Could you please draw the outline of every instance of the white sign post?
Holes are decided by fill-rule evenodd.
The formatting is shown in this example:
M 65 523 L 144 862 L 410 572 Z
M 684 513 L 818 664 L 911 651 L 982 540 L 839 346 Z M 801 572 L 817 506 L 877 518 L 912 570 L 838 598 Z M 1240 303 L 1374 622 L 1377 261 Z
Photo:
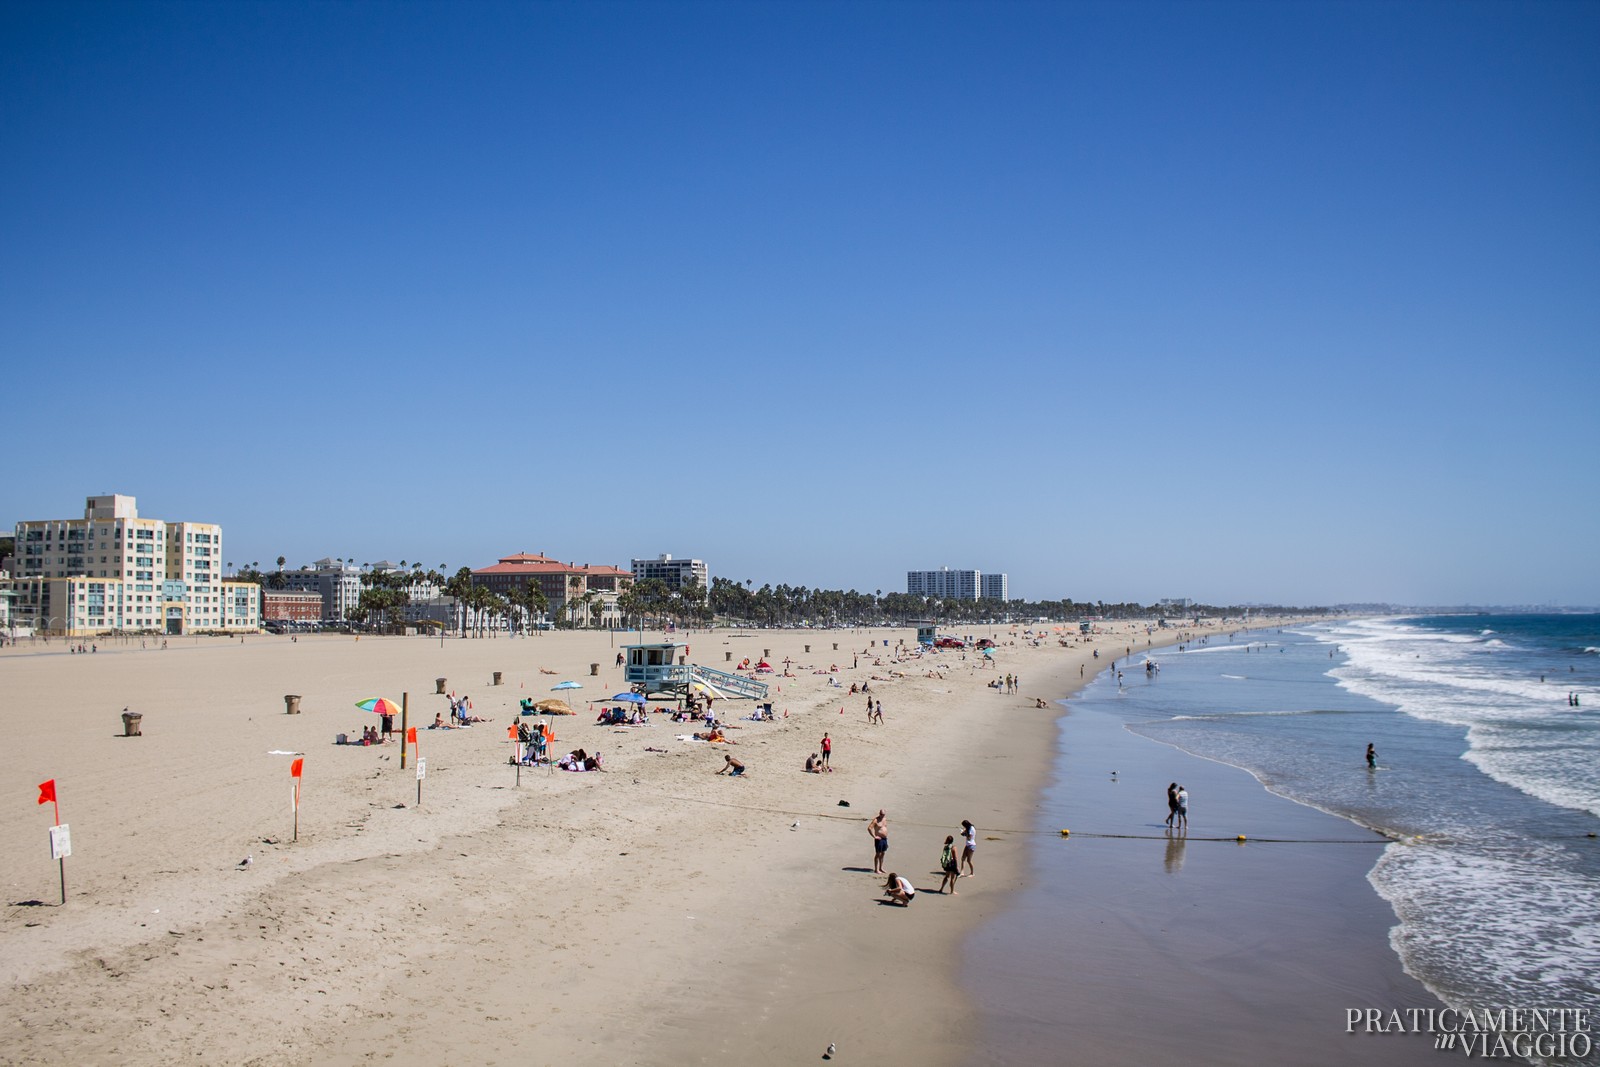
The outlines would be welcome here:
M 418 757 L 416 767 L 417 791 L 417 804 L 420 806 L 422 799 L 422 783 L 426 776 L 426 763 L 425 758 Z
M 71 853 L 70 827 L 66 824 L 57 824 L 49 829 L 52 858 L 58 860 L 60 867 L 61 905 L 65 905 L 66 899 L 64 861 Z

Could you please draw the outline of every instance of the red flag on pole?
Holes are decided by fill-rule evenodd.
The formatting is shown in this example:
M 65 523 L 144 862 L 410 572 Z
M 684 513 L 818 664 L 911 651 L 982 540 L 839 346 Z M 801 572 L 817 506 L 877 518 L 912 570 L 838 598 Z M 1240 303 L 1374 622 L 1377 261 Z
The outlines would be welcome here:
M 302 777 L 303 762 L 303 758 L 296 758 L 291 765 L 291 776 L 298 779 Z
M 54 779 L 41 783 L 38 787 L 40 792 L 37 803 L 41 805 L 45 803 L 56 802 L 57 798 L 56 793 L 56 783 Z
M 414 744 L 417 743 L 417 727 L 409 727 L 407 730 L 406 742 Z

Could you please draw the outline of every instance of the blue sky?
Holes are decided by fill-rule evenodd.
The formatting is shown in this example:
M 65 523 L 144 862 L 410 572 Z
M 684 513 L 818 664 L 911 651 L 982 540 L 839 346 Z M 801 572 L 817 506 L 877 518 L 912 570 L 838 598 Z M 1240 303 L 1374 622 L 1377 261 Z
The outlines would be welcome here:
M 133 493 L 145 515 L 221 522 L 234 561 L 350 556 L 481 566 L 512 550 L 608 564 L 664 552 L 707 559 L 714 575 L 815 586 L 900 590 L 906 570 L 946 566 L 1008 572 L 1014 595 L 1076 599 L 1600 603 L 1595 458 L 1600 422 L 1600 4 L 779 4 L 10 4 L 0 7 L 0 322 L 9 433 L 0 522 L 73 515 L 89 493 Z

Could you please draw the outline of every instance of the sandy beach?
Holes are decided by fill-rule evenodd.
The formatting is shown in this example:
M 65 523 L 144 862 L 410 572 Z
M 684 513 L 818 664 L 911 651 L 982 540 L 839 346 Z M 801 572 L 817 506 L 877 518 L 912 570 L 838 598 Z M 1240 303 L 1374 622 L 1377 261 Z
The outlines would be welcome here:
M 718 701 L 735 747 L 677 740 L 692 728 L 657 715 L 651 727 L 599 727 L 592 711 L 554 720 L 557 754 L 579 747 L 604 753 L 605 774 L 513 768 L 506 733 L 519 700 L 573 679 L 588 699 L 624 690 L 611 634 L 555 633 L 527 639 L 317 638 L 177 639 L 166 650 L 112 643 L 85 657 L 25 643 L 0 655 L 9 703 L 0 850 L 6 857 L 1 1058 L 12 1063 L 730 1063 L 751 1058 L 808 1061 L 836 1042 L 842 1059 L 972 1063 L 979 1010 L 959 981 L 963 939 L 1009 906 L 1031 876 L 1025 834 L 1056 745 L 1057 700 L 1121 652 L 1176 636 L 1122 623 L 1092 645 L 1026 638 L 1021 627 L 959 628 L 1001 644 L 992 668 L 970 651 L 892 662 L 910 630 L 709 632 L 684 635 L 694 661 L 717 667 L 764 655 L 794 677 L 770 677 L 776 723 L 739 722 L 749 702 Z M 1353 859 L 1328 878 L 1327 895 L 1357 903 L 1292 919 L 1367 950 L 1339 981 L 1351 997 L 1381 1004 L 1397 987 L 1380 959 L 1386 921 Z M 399 746 L 334 746 L 334 737 L 374 722 L 354 701 L 407 693 L 413 725 L 448 710 L 433 681 L 440 676 L 488 722 L 465 730 L 419 731 L 428 772 L 419 806 L 414 769 L 401 769 Z M 965 817 L 979 826 L 979 871 L 953 897 L 937 895 L 939 846 Z M 907 910 L 882 905 L 865 821 L 881 807 L 888 815 L 889 865 L 922 890 Z M 64 908 L 35 784 L 54 777 L 73 842 Z M 1106 1062 L 1139 1045 L 1096 1014 L 1108 990 L 1085 982 L 1085 1062 Z M 1110 902 L 1131 870 L 1101 850 L 1106 867 L 1079 888 Z M 305 754 L 298 842 L 292 836 L 290 754 Z M 833 774 L 801 771 L 826 730 L 834 740 Z M 850 685 L 869 680 L 885 724 L 870 725 Z M 1191 946 L 1178 949 L 1192 975 L 1225 974 Z M 143 737 L 120 737 L 123 707 L 143 712 Z M 749 765 L 743 779 L 715 775 L 726 751 Z M 1017 696 L 985 687 L 1009 671 L 1023 680 Z M 1237 867 L 1205 885 L 1220 896 L 1241 876 Z M 1238 788 L 1240 806 L 1286 802 Z M 284 694 L 300 695 L 302 714 L 285 715 Z M 1211 1063 L 1202 1042 L 1186 1059 Z

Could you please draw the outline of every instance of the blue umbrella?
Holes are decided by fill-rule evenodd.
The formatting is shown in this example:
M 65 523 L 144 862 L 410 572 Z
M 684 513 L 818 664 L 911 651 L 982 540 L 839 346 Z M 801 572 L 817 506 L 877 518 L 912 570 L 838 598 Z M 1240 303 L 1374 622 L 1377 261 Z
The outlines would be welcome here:
M 564 681 L 552 687 L 552 691 L 571 690 L 584 688 L 581 684 L 574 681 L 568 681 Z
M 637 703 L 642 705 L 646 703 L 645 697 L 640 694 L 633 692 L 614 694 L 611 700 L 621 702 Z

